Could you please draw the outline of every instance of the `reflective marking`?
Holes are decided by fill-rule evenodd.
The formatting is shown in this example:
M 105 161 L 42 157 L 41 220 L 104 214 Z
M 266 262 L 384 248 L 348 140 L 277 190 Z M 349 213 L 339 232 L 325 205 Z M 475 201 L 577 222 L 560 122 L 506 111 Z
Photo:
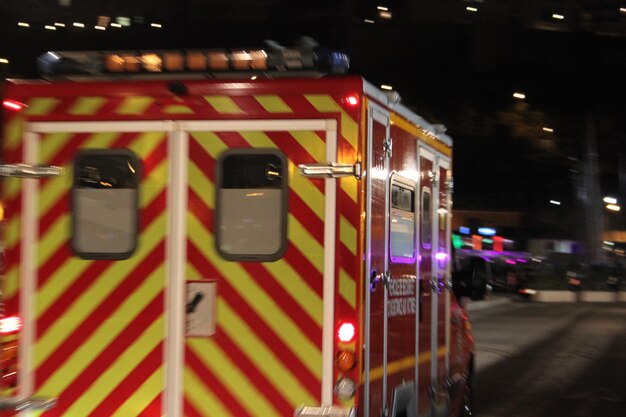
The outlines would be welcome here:
M 427 134 L 416 126 L 408 122 L 403 118 L 394 113 L 392 113 L 390 117 L 392 123 L 408 133 L 417 137 L 443 154 L 447 156 L 452 156 L 452 148 L 434 137 L 434 135 L 432 136 Z
M 162 368 L 159 368 L 135 391 L 128 398 L 116 411 L 111 417 L 118 417 L 139 416 L 152 401 L 155 398 L 160 394 L 163 388 L 163 379 L 164 377 Z
M 148 108 L 153 104 L 155 100 L 151 97 L 143 96 L 137 96 L 125 98 L 123 102 L 119 106 L 116 110 L 116 114 L 127 115 L 141 115 L 145 113 Z
M 318 136 L 315 132 L 309 131 L 288 131 L 304 149 L 312 156 L 315 161 L 326 161 L 326 144 L 322 138 Z
M 341 115 L 341 136 L 343 137 L 355 148 L 357 147 L 358 135 L 358 127 L 356 122 L 344 111 L 342 107 L 335 102 L 329 95 L 322 95 L 312 94 L 310 95 L 305 95 L 306 99 L 315 107 L 317 111 L 324 113 L 335 112 L 339 112 Z
M 341 188 L 349 197 L 353 202 L 357 203 L 358 199 L 358 180 L 353 177 L 346 177 L 339 180 L 339 184 Z
M 343 299 L 354 309 L 356 308 L 356 296 L 357 298 L 356 289 L 356 283 L 352 277 L 341 267 L 339 275 L 339 292 Z
M 188 340 L 188 345 L 203 363 L 225 386 L 233 396 L 237 398 L 240 405 L 248 410 L 251 415 L 256 416 L 279 416 L 278 412 L 256 388 L 254 382 L 250 381 L 247 375 L 244 374 L 216 344 L 213 339 L 202 339 L 194 338 Z
M 341 241 L 348 249 L 352 255 L 356 255 L 357 233 L 356 229 L 347 221 L 343 215 L 340 218 L 340 237 Z
M 273 352 L 270 347 L 265 345 L 255 334 L 248 323 L 244 322 L 236 313 L 223 299 L 219 298 L 217 315 L 220 319 L 221 328 L 246 355 L 272 384 L 276 390 L 294 406 L 305 404 L 314 404 L 317 400 L 306 391 L 298 380 Z M 317 370 L 312 374 L 321 380 L 321 355 L 317 356 L 309 359 L 312 363 L 308 367 Z
M 164 113 L 171 114 L 193 114 L 195 113 L 192 108 L 188 106 L 180 104 L 181 105 L 170 105 L 165 107 L 164 109 Z
M 412 355 L 404 358 L 387 363 L 387 376 L 414 368 L 415 364 L 415 359 Z M 370 372 L 370 382 L 380 379 L 382 379 L 383 373 L 383 366 L 377 366 L 379 367 L 372 368 Z M 431 351 L 420 353 L 419 358 L 419 364 L 422 365 L 430 362 L 431 356 Z M 445 347 L 440 347 L 437 353 L 439 358 L 445 355 L 446 351 Z
M 14 119 L 13 117 L 8 124 L 6 124 L 4 132 L 5 133 L 4 142 L 4 148 L 11 151 L 17 149 L 22 143 L 23 119 L 17 115 Z
M 93 115 L 99 112 L 102 107 L 107 101 L 104 97 L 79 97 L 70 108 L 67 113 L 74 115 Z
M 185 396 L 191 403 L 196 411 L 198 411 L 202 416 L 207 417 L 219 416 L 228 417 L 234 417 L 214 393 L 207 389 L 206 383 L 196 375 L 191 368 L 187 367 L 186 366 L 184 376 Z
M 290 213 L 288 216 L 288 238 L 291 244 L 297 247 L 302 254 L 315 266 L 317 271 L 321 274 L 323 274 L 324 249 L 320 243 L 307 231 L 297 217 Z
M 242 114 L 243 112 L 231 98 L 226 96 L 214 96 L 208 95 L 203 98 L 218 112 L 224 114 Z
M 29 101 L 28 105 L 29 107 L 25 110 L 25 114 L 31 116 L 41 116 L 50 114 L 53 110 L 61 101 L 61 100 L 54 98 L 47 98 L 43 97 L 41 98 L 35 98 Z
M 267 112 L 272 113 L 293 113 L 293 110 L 284 102 L 280 96 L 276 95 L 255 95 L 254 97 L 264 108 Z

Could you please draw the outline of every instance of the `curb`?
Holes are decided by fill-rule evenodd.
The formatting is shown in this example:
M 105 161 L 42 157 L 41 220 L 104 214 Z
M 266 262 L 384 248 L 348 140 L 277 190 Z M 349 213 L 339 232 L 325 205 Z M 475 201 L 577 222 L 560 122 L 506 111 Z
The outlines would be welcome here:
M 529 296 L 529 301 L 544 302 L 626 302 L 626 292 L 594 291 L 582 291 L 578 292 L 572 291 L 537 291 L 536 293 Z

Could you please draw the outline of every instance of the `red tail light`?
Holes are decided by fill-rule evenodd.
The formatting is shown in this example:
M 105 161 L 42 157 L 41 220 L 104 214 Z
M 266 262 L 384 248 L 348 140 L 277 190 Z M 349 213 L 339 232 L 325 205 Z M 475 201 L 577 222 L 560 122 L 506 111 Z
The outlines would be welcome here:
M 25 104 L 18 101 L 12 100 L 3 100 L 2 103 L 3 107 L 8 110 L 18 112 L 24 109 L 26 106 Z
M 352 107 L 356 107 L 360 104 L 359 96 L 355 94 L 349 94 L 344 97 L 343 100 L 346 105 Z
M 347 343 L 352 342 L 355 338 L 356 333 L 356 329 L 353 323 L 349 322 L 342 322 L 337 329 L 337 337 L 339 342 Z
M 22 321 L 20 317 L 16 316 L 11 316 L 0 319 L 0 335 L 7 335 L 16 333 L 20 331 L 22 327 Z

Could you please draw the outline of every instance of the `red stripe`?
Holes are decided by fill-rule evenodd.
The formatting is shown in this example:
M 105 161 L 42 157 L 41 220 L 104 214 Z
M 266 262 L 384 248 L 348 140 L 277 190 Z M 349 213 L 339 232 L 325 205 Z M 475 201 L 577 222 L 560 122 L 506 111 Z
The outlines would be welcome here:
M 39 235 L 44 236 L 50 228 L 55 224 L 57 219 L 61 217 L 62 215 L 70 212 L 70 194 L 69 190 L 64 190 L 63 194 L 59 197 L 55 203 L 48 210 L 48 211 L 41 216 L 39 220 Z
M 360 227 L 360 216 L 358 216 L 358 208 L 357 203 L 353 201 L 347 193 L 339 186 L 337 186 L 338 191 L 337 195 L 338 199 L 338 209 L 340 213 L 357 231 Z
M 151 403 L 140 413 L 139 413 L 138 417 L 160 417 L 166 414 L 162 410 L 162 405 L 163 399 L 162 395 L 158 395 L 160 396 L 155 397 Z
M 91 315 L 77 327 L 57 348 L 37 370 L 38 382 L 39 386 L 44 384 L 51 374 L 66 361 L 73 350 L 85 340 L 121 305 L 128 295 L 138 288 L 149 275 L 161 265 L 164 254 L 165 243 L 161 242 L 149 255 L 145 257 L 139 265 L 132 271 L 128 275 L 113 292 L 108 295 L 94 310 Z M 59 300 L 56 304 L 70 304 L 72 300 L 65 300 L 65 303 Z M 45 313 L 41 320 L 47 317 Z
M 159 317 L 162 310 L 163 297 L 160 293 L 146 307 L 114 340 L 110 342 L 102 352 L 90 362 L 89 366 L 71 382 L 59 396 L 60 400 L 55 410 L 60 415 L 64 414 L 115 362 L 141 335 L 144 330 Z M 123 404 L 124 400 L 151 375 L 160 367 L 163 357 L 163 350 L 162 343 L 159 343 L 141 363 L 127 375 L 125 379 L 99 404 L 91 415 L 112 415 L 106 412 L 110 407 L 114 410 Z
M 183 413 L 185 417 L 204 417 L 194 406 L 190 400 L 186 397 L 184 399 L 183 409 Z
M 17 147 L 13 149 L 8 149 L 5 145 L 3 148 L 3 160 L 7 163 L 19 163 L 23 162 L 23 150 L 24 142 L 20 141 Z
M 245 96 L 230 96 L 231 100 L 247 115 L 267 115 L 267 111 L 265 109 L 254 97 L 249 95 Z
M 200 145 L 198 140 L 191 140 L 189 144 L 189 159 L 194 162 L 197 167 L 205 174 L 205 176 L 211 180 L 213 180 L 215 169 L 216 162 Z
M 234 416 L 241 417 L 250 416 L 250 413 L 248 413 L 231 393 L 231 390 L 225 387 L 222 383 L 219 378 L 214 375 L 207 369 L 191 348 L 187 347 L 185 353 L 186 362 L 197 376 L 204 384 Z
M 250 148 L 252 147 L 249 142 L 244 139 L 242 135 L 238 132 L 219 132 L 218 135 L 226 145 L 229 148 Z
M 314 396 L 318 395 L 319 388 L 319 382 L 316 378 L 300 361 L 254 310 L 250 307 L 249 303 L 240 296 L 230 285 L 227 281 L 221 277 L 218 287 L 221 295 L 235 310 L 265 344 L 272 349 L 275 355 L 280 358 L 282 362 L 301 382 L 304 387 Z M 198 250 L 190 241 L 188 245 L 189 260 L 196 269 L 202 271 L 212 270 L 217 272 Z M 291 316 L 291 313 L 285 313 L 285 316 Z M 320 339 L 315 345 L 319 347 Z
M 288 95 L 280 95 L 281 99 L 297 114 L 306 114 L 311 116 L 309 117 L 320 117 L 320 114 L 316 108 L 306 99 L 304 95 L 300 94 L 290 94 Z
M 289 194 L 288 201 L 289 211 L 300 223 L 315 239 L 322 246 L 324 242 L 324 221 L 312 210 L 310 206 L 305 203 L 297 193 L 293 192 Z

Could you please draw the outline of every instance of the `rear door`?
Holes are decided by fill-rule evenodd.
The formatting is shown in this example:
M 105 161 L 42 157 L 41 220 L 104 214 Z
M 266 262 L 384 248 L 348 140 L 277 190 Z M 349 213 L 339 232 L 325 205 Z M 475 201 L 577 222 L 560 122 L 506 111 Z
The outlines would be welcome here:
M 180 139 L 186 149 L 178 157 L 180 184 L 187 184 L 179 193 L 184 202 L 179 249 L 183 260 L 175 274 L 182 276 L 173 292 L 185 304 L 174 310 L 184 315 L 173 319 L 182 325 L 171 330 L 179 333 L 181 352 L 173 352 L 173 360 L 181 362 L 181 403 L 177 405 L 189 416 L 287 416 L 299 405 L 332 404 L 332 343 L 323 343 L 323 335 L 332 342 L 332 303 L 323 303 L 325 281 L 333 288 L 334 260 L 332 254 L 335 234 L 334 199 L 328 196 L 328 182 L 306 178 L 298 174 L 298 165 L 336 160 L 336 122 L 319 120 L 182 122 L 180 126 Z

